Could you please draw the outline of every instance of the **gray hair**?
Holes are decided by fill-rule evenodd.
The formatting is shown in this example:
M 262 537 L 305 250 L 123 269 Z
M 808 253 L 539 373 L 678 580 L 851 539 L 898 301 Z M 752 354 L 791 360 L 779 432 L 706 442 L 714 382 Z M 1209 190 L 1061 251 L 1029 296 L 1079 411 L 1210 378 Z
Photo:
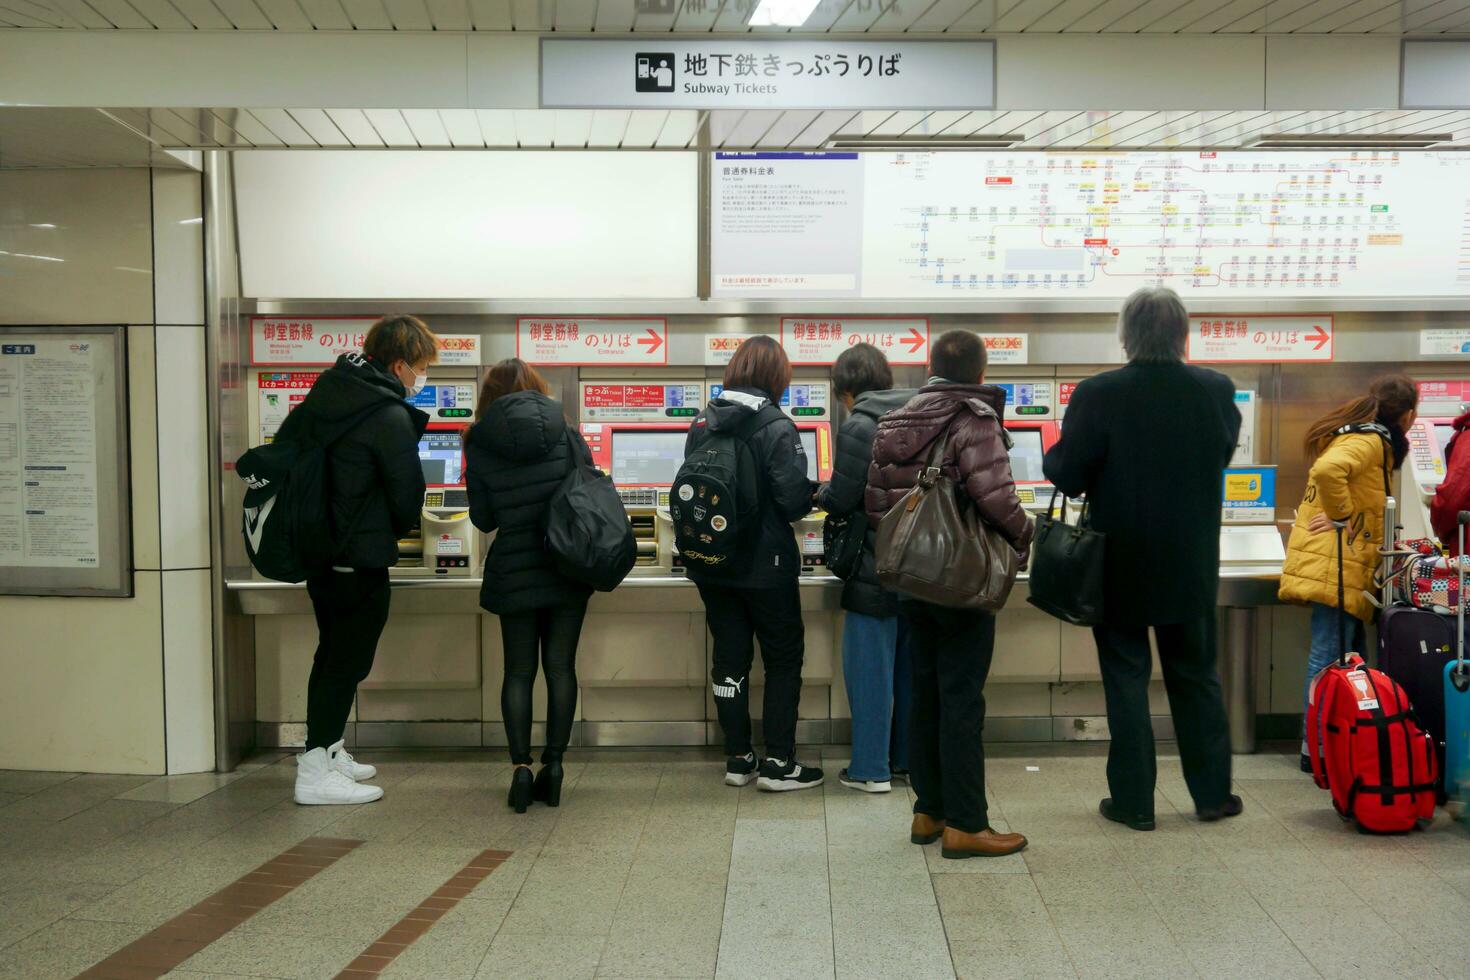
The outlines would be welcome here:
M 1118 335 L 1130 361 L 1153 362 L 1174 362 L 1184 360 L 1190 320 L 1184 304 L 1173 290 L 1163 287 L 1145 287 L 1134 292 L 1125 302 L 1118 320 Z

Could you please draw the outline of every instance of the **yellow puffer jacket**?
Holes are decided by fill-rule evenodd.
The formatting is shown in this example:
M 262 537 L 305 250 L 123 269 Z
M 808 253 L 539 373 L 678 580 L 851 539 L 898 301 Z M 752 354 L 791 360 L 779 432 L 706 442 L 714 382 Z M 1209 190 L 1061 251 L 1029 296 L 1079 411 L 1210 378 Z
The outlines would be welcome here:
M 1391 477 L 1393 455 L 1389 441 L 1375 432 L 1355 432 L 1337 436 L 1312 467 L 1307 486 L 1290 538 L 1278 596 L 1285 602 L 1302 603 L 1313 602 L 1335 607 L 1337 603 L 1337 549 L 1335 532 L 1314 533 L 1307 528 L 1314 516 L 1325 511 L 1330 518 L 1349 522 L 1344 532 L 1344 569 L 1345 607 L 1352 615 L 1366 622 L 1373 620 L 1375 608 L 1363 591 L 1370 588 L 1379 562 L 1378 550 L 1383 541 L 1387 482 Z

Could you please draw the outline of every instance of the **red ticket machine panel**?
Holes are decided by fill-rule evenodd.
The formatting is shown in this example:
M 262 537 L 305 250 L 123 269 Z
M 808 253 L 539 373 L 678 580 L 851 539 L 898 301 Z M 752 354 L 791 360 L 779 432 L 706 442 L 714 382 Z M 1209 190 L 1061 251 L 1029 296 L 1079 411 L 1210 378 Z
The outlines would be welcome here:
M 1017 494 L 1024 507 L 1045 507 L 1050 501 L 1052 489 L 1043 472 L 1044 455 L 1055 445 L 1059 435 L 1059 423 L 1053 422 L 1007 420 L 1005 427 L 1013 442 L 1010 455 L 1013 478 L 1017 486 Z
M 426 487 L 465 487 L 465 457 L 463 443 L 464 425 L 451 423 L 430 423 L 418 443 L 418 453 Z

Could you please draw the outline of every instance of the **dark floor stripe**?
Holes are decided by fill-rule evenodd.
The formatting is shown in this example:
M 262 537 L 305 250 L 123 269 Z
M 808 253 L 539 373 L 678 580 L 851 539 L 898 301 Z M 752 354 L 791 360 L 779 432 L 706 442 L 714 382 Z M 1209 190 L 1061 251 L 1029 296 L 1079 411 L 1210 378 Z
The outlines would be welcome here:
M 513 854 L 509 851 L 487 849 L 477 856 L 389 930 L 337 975 L 337 980 L 365 980 L 382 972 L 405 950 L 433 927 L 436 922 L 451 910 L 479 884 Z
M 286 895 L 363 843 L 357 840 L 311 837 L 261 866 L 80 974 L 76 980 L 153 980 L 164 975 L 262 909 Z

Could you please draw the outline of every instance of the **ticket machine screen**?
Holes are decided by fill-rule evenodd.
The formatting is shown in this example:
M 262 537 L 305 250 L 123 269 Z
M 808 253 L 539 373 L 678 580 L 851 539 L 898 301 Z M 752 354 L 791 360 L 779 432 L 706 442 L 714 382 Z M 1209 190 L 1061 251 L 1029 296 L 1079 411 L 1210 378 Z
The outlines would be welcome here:
M 671 485 L 683 460 L 687 430 L 678 429 L 667 431 L 648 431 L 626 430 L 613 432 L 611 452 L 613 482 L 619 486 L 667 486 Z
M 1016 429 L 1008 431 L 1014 443 L 1009 454 L 1013 477 L 1016 482 L 1044 482 L 1043 463 L 1044 454 L 1042 432 L 1038 429 Z
M 808 479 L 814 481 L 818 480 L 817 432 L 813 430 L 800 430 L 799 435 L 807 463 L 807 473 Z
M 1446 447 L 1455 434 L 1454 426 L 1448 423 L 1440 424 L 1433 424 L 1433 433 L 1440 452 L 1443 454 Z
M 459 429 L 426 431 L 418 442 L 418 453 L 425 483 L 432 486 L 458 486 L 464 484 L 462 439 Z

